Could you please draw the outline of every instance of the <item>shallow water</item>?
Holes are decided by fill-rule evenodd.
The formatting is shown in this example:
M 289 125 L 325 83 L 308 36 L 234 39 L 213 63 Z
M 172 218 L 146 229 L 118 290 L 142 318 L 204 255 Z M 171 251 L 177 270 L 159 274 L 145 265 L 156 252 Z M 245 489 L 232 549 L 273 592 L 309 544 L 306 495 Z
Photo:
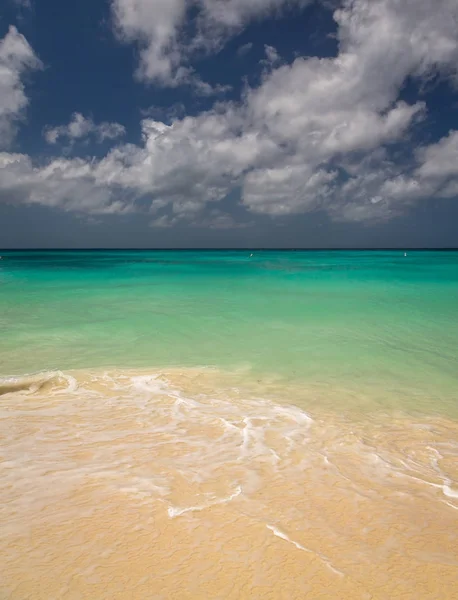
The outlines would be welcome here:
M 455 598 L 458 567 L 458 423 L 442 418 L 415 421 L 403 415 L 353 420 L 320 410 L 308 413 L 293 405 L 273 403 L 268 397 L 279 393 L 274 382 L 252 386 L 242 374 L 193 369 L 152 373 L 130 371 L 53 373 L 25 380 L 4 382 L 0 413 L 4 441 L 0 471 L 3 488 L 0 576 L 6 598 L 301 598 L 305 595 L 346 598 Z
M 2 253 L 0 276 L 0 437 L 0 596 L 15 600 L 61 598 L 332 598 L 458 598 L 458 457 L 457 380 L 458 254 L 448 253 L 312 253 L 244 253 Z

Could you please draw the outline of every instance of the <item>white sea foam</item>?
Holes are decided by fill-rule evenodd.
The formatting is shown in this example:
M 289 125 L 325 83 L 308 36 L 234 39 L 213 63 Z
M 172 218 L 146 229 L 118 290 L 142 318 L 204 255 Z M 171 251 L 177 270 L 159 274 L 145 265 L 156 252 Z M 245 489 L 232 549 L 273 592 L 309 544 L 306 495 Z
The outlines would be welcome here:
M 333 429 L 314 421 L 307 413 L 295 406 L 279 405 L 261 398 L 244 395 L 242 388 L 228 388 L 227 396 L 219 392 L 213 397 L 200 391 L 186 391 L 180 384 L 180 373 L 173 384 L 173 378 L 160 373 L 138 374 L 126 372 L 69 374 L 56 371 L 21 377 L 0 379 L 0 393 L 4 394 L 0 410 L 0 418 L 10 421 L 13 416 L 37 406 L 40 417 L 36 424 L 20 421 L 25 433 L 15 437 L 15 430 L 4 429 L 7 446 L 1 473 L 6 484 L 23 498 L 39 502 L 36 496 L 42 493 L 44 504 L 54 490 L 63 489 L 85 479 L 111 481 L 114 487 L 145 502 L 161 499 L 169 504 L 168 515 L 173 517 L 232 501 L 244 490 L 244 496 L 253 495 L 268 484 L 268 480 L 280 476 L 293 481 L 308 471 L 312 486 L 315 476 L 318 483 L 323 474 L 338 479 L 352 495 L 368 498 L 373 496 L 371 481 L 393 487 L 395 475 L 441 491 L 446 498 L 457 499 L 455 483 L 441 471 L 439 462 L 444 457 L 433 445 L 427 447 L 430 453 L 430 465 L 386 447 L 382 454 L 345 425 Z M 186 506 L 173 506 L 170 502 L 185 481 L 187 486 Z M 241 485 L 234 493 L 220 498 L 220 489 L 227 489 L 227 482 L 237 481 Z M 456 452 L 442 440 L 444 455 Z M 71 457 L 75 454 L 88 457 L 78 462 Z M 193 381 L 185 376 L 183 382 Z
M 192 506 L 180 508 L 172 506 L 169 507 L 167 512 L 170 518 L 174 518 L 182 515 L 189 512 L 199 512 L 207 509 L 214 506 L 224 504 L 230 502 L 237 497 L 242 494 L 242 488 L 239 486 L 234 493 L 226 497 L 212 500 L 209 502 L 202 505 Z
M 293 540 L 285 533 L 274 526 L 267 524 L 266 527 L 277 537 L 293 545 L 298 549 L 317 556 L 321 561 L 325 563 L 328 568 L 336 574 L 342 577 L 344 574 L 333 566 L 330 560 L 325 556 L 322 553 L 312 550 Z
M 316 420 L 298 407 L 277 404 L 261 397 L 259 385 L 251 395 L 243 385 L 218 387 L 218 379 L 194 372 L 142 373 L 125 371 L 61 373 L 57 371 L 0 381 L 0 422 L 2 438 L 0 514 L 4 555 L 16 552 L 16 540 L 23 541 L 23 555 L 41 562 L 41 555 L 65 557 L 66 564 L 71 564 L 72 539 L 78 531 L 78 568 L 91 578 L 94 574 L 85 556 L 95 560 L 113 551 L 113 573 L 126 558 L 124 548 L 133 548 L 144 573 L 150 573 L 151 556 L 174 577 L 187 564 L 197 565 L 210 548 L 208 568 L 214 568 L 213 554 L 224 547 L 223 559 L 256 560 L 262 570 L 275 551 L 287 557 L 277 564 L 308 585 L 308 566 L 318 585 L 335 583 L 335 589 L 353 586 L 359 575 L 361 562 L 367 561 L 369 578 L 378 567 L 385 582 L 385 566 L 396 571 L 396 555 L 408 556 L 415 542 L 416 527 L 409 508 L 434 517 L 422 519 L 422 539 L 434 540 L 443 561 L 453 564 L 453 547 L 447 536 L 456 514 L 457 483 L 454 478 L 458 446 L 452 440 L 453 423 L 422 428 L 386 421 L 349 422 L 343 417 L 318 413 Z M 36 548 L 27 549 L 30 522 L 42 532 Z M 177 545 L 175 534 L 185 532 Z M 425 554 L 424 563 L 436 560 Z
M 443 484 L 442 488 L 444 495 L 448 497 L 449 498 L 458 498 L 458 490 L 455 490 L 451 488 L 448 484 L 444 485 Z
M 312 553 L 311 552 L 311 551 L 300 544 L 291 539 L 291 538 L 277 528 L 271 525 L 266 524 L 266 526 L 275 536 L 280 538 L 294 545 L 297 549 Z

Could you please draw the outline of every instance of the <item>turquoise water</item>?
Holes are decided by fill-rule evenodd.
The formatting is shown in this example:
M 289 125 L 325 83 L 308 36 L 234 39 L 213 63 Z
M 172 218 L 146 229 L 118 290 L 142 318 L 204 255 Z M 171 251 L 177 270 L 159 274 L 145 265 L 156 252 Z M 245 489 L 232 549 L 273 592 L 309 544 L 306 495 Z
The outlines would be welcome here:
M 374 597 L 426 600 L 455 598 L 457 565 L 458 455 L 458 252 L 307 252 L 243 251 L 69 252 L 0 252 L 0 482 L 0 596 L 13 600 L 61 598 L 149 598 L 159 589 L 163 598 L 287 598 L 323 597 L 350 599 Z
M 0 375 L 22 374 L 51 369 L 196 367 L 212 366 L 224 369 L 245 369 L 256 377 L 274 376 L 295 384 L 345 390 L 347 394 L 369 395 L 379 404 L 407 410 L 458 414 L 458 252 L 438 251 L 384 251 L 251 251 L 210 251 L 2 251 L 0 265 Z

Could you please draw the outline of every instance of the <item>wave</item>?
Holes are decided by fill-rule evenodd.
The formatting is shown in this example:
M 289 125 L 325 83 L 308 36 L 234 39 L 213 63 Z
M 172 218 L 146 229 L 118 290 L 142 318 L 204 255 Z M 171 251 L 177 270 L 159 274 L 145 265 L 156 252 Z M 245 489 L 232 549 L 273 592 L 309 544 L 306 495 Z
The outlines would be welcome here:
M 40 391 L 44 387 L 63 389 L 70 392 L 75 390 L 77 386 L 76 381 L 71 375 L 65 374 L 61 371 L 47 371 L 19 376 L 0 377 L 0 396 L 17 392 L 27 392 L 32 394 Z

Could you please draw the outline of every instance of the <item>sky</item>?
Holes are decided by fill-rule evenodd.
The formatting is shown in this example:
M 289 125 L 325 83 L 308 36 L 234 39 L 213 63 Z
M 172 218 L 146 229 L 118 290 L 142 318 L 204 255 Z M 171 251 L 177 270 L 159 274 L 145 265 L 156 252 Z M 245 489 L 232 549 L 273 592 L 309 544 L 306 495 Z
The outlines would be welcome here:
M 72 3 L 59 0 L 3 0 L 0 9 L 0 248 L 303 247 L 307 248 L 410 247 L 458 247 L 458 0 L 81 0 Z

